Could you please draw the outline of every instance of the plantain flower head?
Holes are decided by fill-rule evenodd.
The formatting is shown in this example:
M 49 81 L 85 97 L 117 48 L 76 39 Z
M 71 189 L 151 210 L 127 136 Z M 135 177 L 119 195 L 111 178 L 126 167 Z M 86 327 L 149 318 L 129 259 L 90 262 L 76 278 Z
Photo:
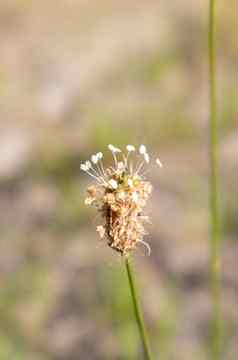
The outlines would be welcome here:
M 102 222 L 96 229 L 101 239 L 105 239 L 110 247 L 116 250 L 122 255 L 127 255 L 132 250 L 136 248 L 138 244 L 143 244 L 148 250 L 150 254 L 150 246 L 143 240 L 146 233 L 144 225 L 150 220 L 144 212 L 147 201 L 152 191 L 152 185 L 145 177 L 145 168 L 150 162 L 150 158 L 145 145 L 141 145 L 138 150 L 132 145 L 126 145 L 126 152 L 121 151 L 120 149 L 111 144 L 108 147 L 112 154 L 114 161 L 113 165 L 105 169 L 102 160 L 104 155 L 100 152 L 92 155 L 91 160 L 81 164 L 80 168 L 94 179 L 95 183 L 88 187 L 85 202 L 86 205 L 95 206 L 99 213 L 101 214 Z M 163 167 L 158 157 L 155 162 L 159 167 Z

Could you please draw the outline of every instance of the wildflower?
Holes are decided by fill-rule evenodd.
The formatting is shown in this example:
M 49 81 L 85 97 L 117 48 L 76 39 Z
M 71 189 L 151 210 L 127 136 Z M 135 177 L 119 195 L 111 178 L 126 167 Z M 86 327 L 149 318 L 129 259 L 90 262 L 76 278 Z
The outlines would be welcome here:
M 141 145 L 138 150 L 139 162 L 135 169 L 131 160 L 132 153 L 136 153 L 136 148 L 132 145 L 127 145 L 126 149 L 127 153 L 125 154 L 118 148 L 109 143 L 108 147 L 112 154 L 114 161 L 114 165 L 105 169 L 102 161 L 103 153 L 99 152 L 91 156 L 91 160 L 81 164 L 80 168 L 93 178 L 96 182 L 96 184 L 89 186 L 87 190 L 87 196 L 85 200 L 85 204 L 95 206 L 102 216 L 103 224 L 96 227 L 101 239 L 106 239 L 109 246 L 119 252 L 123 255 L 127 255 L 130 251 L 136 248 L 138 244 L 144 245 L 150 254 L 150 247 L 143 239 L 146 234 L 144 224 L 149 222 L 149 218 L 143 213 L 148 199 L 152 191 L 152 185 L 145 178 L 141 170 L 151 161 L 145 145 Z M 162 166 L 160 160 L 156 158 L 156 165 Z

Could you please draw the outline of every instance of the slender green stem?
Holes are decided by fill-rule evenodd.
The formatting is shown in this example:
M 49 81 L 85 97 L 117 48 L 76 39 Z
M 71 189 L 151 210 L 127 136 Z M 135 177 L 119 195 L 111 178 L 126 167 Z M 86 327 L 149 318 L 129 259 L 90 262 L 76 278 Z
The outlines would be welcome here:
M 215 360 L 219 359 L 221 354 L 221 317 L 220 294 L 220 234 L 218 194 L 218 176 L 219 178 L 218 169 L 219 165 L 218 144 L 217 108 L 216 89 L 216 48 L 215 44 L 216 36 L 215 20 L 216 10 L 216 0 L 209 0 L 209 29 L 208 36 L 209 58 L 209 74 L 210 96 L 210 175 L 210 220 L 211 224 L 210 247 L 210 272 L 211 276 L 210 280 L 213 305 L 213 315 L 211 332 L 212 340 L 212 359 Z
M 138 296 L 136 289 L 136 287 L 133 273 L 132 268 L 130 261 L 128 257 L 125 257 L 125 262 L 128 278 L 131 294 L 133 306 L 137 323 L 142 343 L 144 352 L 144 356 L 146 360 L 152 360 L 152 357 L 150 349 L 149 344 L 148 338 L 144 322 L 141 310 L 139 305 Z

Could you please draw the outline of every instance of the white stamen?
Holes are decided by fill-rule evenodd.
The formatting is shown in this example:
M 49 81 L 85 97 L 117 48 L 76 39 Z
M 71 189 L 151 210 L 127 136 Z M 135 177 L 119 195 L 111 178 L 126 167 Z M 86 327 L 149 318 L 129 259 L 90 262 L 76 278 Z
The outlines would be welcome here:
M 158 157 L 156 160 L 156 164 L 160 167 L 161 167 L 162 169 L 163 165 L 159 159 Z
M 94 164 L 97 165 L 97 168 L 100 174 L 100 175 L 105 176 L 106 176 L 103 166 L 102 162 L 100 162 L 100 166 L 99 167 L 98 162 L 103 158 L 103 154 L 100 152 L 94 155 L 92 155 L 91 159 Z
M 128 183 L 129 187 L 133 187 L 133 180 L 132 179 L 128 179 Z
M 105 178 L 104 180 L 103 174 L 97 172 L 93 167 L 90 161 L 86 161 L 84 165 L 83 162 L 80 166 L 80 169 L 88 173 L 88 175 L 89 175 L 94 178 L 101 184 L 103 183 L 105 185 L 107 184 Z M 94 174 L 90 173 L 93 172 Z M 100 170 L 100 169 L 99 168 L 97 169 Z M 91 172 L 89 171 L 90 169 L 91 171 Z M 98 168 L 98 165 L 97 166 Z
M 117 152 L 122 152 L 120 151 L 122 150 L 118 149 L 111 144 L 109 144 L 108 147 L 109 149 L 112 153 L 115 163 L 116 169 L 117 167 L 117 163 L 118 163 L 116 155 Z
M 101 165 L 100 167 L 101 163 L 99 165 L 98 161 L 99 161 L 97 158 L 96 168 L 97 166 L 98 173 L 100 176 L 100 177 L 104 179 L 105 175 L 103 171 Z
M 129 169 L 128 170 L 130 171 L 131 174 L 132 170 L 132 164 L 130 163 L 129 167 L 128 164 L 128 159 L 130 155 L 130 153 L 135 151 L 135 147 L 132 145 L 127 145 L 127 147 L 126 148 L 128 152 L 127 153 L 126 157 L 124 157 L 125 167 Z
M 88 169 L 86 170 L 84 171 L 86 171 L 88 175 L 92 177 L 100 183 L 100 185 L 105 184 L 103 185 L 107 185 L 106 181 L 96 173 L 96 171 L 92 168 L 97 175 L 93 175 L 91 172 L 90 173 Z
M 147 151 L 145 145 L 141 145 L 139 149 L 139 153 L 142 155 L 144 155 Z
M 91 159 L 94 164 L 97 164 L 98 160 L 98 156 L 96 155 L 92 155 Z
M 120 152 L 122 151 L 118 148 L 114 147 L 114 152 Z
M 82 163 L 80 166 L 80 169 L 84 171 L 88 171 L 89 170 L 87 166 L 88 165 L 86 165 Z
M 111 144 L 109 144 L 108 147 L 110 151 L 114 153 L 120 152 L 122 151 L 118 148 L 117 148 Z
M 135 203 L 138 201 L 139 197 L 137 192 L 133 192 L 132 194 L 132 198 Z
M 103 157 L 103 153 L 102 152 L 98 152 L 96 155 L 99 160 L 101 160 Z
M 88 169 L 92 168 L 92 165 L 90 161 L 86 161 L 85 163 L 88 168 Z
M 118 170 L 122 171 L 123 170 L 125 169 L 125 164 L 122 162 L 118 162 Z
M 109 182 L 109 184 L 113 189 L 117 189 L 118 187 L 118 183 L 113 179 L 112 178 Z
M 88 168 L 89 169 L 93 172 L 96 173 L 94 174 L 105 182 L 105 179 L 104 181 L 103 177 L 104 176 L 101 170 L 98 165 L 99 164 L 95 164 L 97 165 L 97 170 L 99 171 L 96 171 L 94 167 L 92 165 L 90 161 L 86 161 L 86 165 Z
M 147 164 L 148 163 L 150 162 L 150 158 L 147 152 L 146 154 L 145 152 L 144 157 L 145 160 Z
M 128 152 L 132 152 L 136 150 L 134 146 L 132 145 L 127 145 L 126 149 L 127 149 Z
M 149 163 L 150 159 L 149 155 L 147 154 L 149 153 L 144 153 L 146 154 L 143 154 L 144 159 L 140 162 L 139 163 L 136 168 L 135 175 L 138 175 L 140 171 L 141 171 L 145 164 L 146 163 L 144 162 Z
M 99 169 L 98 164 L 96 164 L 98 171 L 91 165 L 90 171 L 94 172 L 96 176 L 104 180 L 103 178 L 103 174 L 101 172 L 100 167 Z
M 148 256 L 150 256 L 151 252 L 151 248 L 150 247 L 146 242 L 142 240 L 138 240 L 138 242 L 142 244 L 147 248 L 148 252 Z
M 106 171 L 105 171 L 102 160 L 100 158 L 99 161 L 99 165 L 101 170 L 104 177 L 107 177 Z

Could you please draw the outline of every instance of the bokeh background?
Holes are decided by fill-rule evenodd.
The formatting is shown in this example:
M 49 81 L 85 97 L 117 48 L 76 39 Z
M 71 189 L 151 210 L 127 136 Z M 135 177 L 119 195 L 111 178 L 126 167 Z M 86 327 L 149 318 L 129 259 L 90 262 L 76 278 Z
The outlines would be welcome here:
M 209 326 L 211 307 L 208 282 L 209 239 L 208 186 L 208 107 L 207 20 L 208 1 L 193 2 L 186 0 L 99 1 L 71 0 L 50 1 L 8 0 L 0 3 L 0 272 L 0 360 L 129 360 L 141 358 L 138 336 L 134 321 L 125 270 L 119 256 L 99 241 L 95 229 L 97 222 L 95 210 L 84 207 L 85 190 L 90 181 L 79 169 L 80 163 L 96 151 L 104 151 L 109 142 L 117 146 L 146 144 L 151 153 L 158 154 L 164 164 L 163 170 L 151 167 L 150 178 L 154 185 L 153 196 L 148 210 L 152 220 L 147 238 L 153 253 L 148 258 L 142 248 L 135 253 L 136 271 L 144 310 L 156 357 L 165 360 L 199 360 L 207 358 L 209 351 Z M 218 3 L 218 77 L 221 169 L 222 256 L 222 308 L 225 330 L 223 359 L 236 360 L 238 356 L 238 238 L 238 161 L 238 78 L 237 1 L 230 0 L 229 5 L 223 1 Z M 106 163 L 111 161 L 109 153 L 105 153 Z

